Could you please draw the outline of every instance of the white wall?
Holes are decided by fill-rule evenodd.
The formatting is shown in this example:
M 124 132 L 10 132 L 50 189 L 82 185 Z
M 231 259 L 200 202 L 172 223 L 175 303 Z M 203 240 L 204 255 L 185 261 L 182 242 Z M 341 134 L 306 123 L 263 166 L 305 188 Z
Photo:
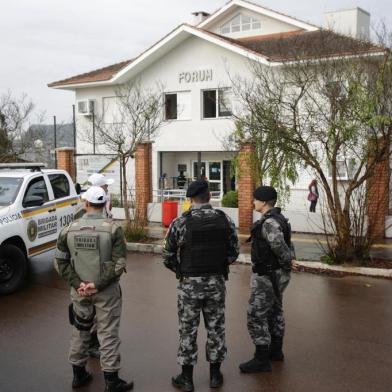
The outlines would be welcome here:
M 190 37 L 177 47 L 143 72 L 142 79 L 144 85 L 152 85 L 158 80 L 164 83 L 166 92 L 190 91 L 191 97 L 191 120 L 175 120 L 164 123 L 158 136 L 155 140 L 154 147 L 155 151 L 217 151 L 224 150 L 222 140 L 233 128 L 233 123 L 231 119 L 202 119 L 202 90 L 223 87 L 231 86 L 227 64 L 230 69 L 242 74 L 249 72 L 245 58 L 196 37 Z M 213 73 L 212 81 L 196 82 L 191 83 L 181 82 L 179 76 L 181 72 L 191 72 L 211 69 Z
M 330 29 L 342 34 L 348 35 L 357 38 L 363 38 L 368 39 L 370 36 L 370 14 L 360 8 L 352 8 L 354 9 L 341 10 L 330 12 L 325 12 L 325 26 Z
M 93 150 L 92 135 L 93 129 L 91 116 L 76 115 L 77 146 L 77 154 L 92 154 L 94 149 Z M 95 99 L 96 103 L 95 108 L 98 116 L 101 116 L 105 97 L 111 97 L 115 96 L 114 88 L 112 86 L 108 87 L 99 87 L 85 88 L 76 90 L 75 95 L 76 101 L 86 99 Z M 99 136 L 96 137 L 95 151 L 97 154 L 104 153 L 115 153 L 115 151 L 111 151 L 107 146 L 99 142 Z

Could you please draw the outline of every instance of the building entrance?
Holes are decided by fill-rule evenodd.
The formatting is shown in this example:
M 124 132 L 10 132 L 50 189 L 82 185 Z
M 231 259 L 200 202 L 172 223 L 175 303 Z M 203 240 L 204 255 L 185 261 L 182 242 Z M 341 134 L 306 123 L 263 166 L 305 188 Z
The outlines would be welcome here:
M 201 161 L 201 177 L 205 179 L 209 182 L 209 187 L 212 194 L 214 198 L 221 197 L 222 193 L 222 161 Z M 192 175 L 195 179 L 197 176 L 197 161 L 193 161 L 193 171 Z

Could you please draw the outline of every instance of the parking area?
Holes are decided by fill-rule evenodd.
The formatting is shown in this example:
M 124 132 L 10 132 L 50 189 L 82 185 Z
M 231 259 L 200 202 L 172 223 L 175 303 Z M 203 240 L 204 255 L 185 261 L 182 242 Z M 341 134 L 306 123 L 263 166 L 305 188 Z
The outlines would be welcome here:
M 285 304 L 287 331 L 285 347 L 286 359 L 285 363 L 273 364 L 273 373 L 257 375 L 240 375 L 237 364 L 249 358 L 253 350 L 246 328 L 246 314 L 250 268 L 244 265 L 234 265 L 227 287 L 227 333 L 228 357 L 223 366 L 225 381 L 222 391 L 270 392 L 327 391 L 388 392 L 392 383 L 392 308 L 390 304 L 392 296 L 391 281 L 357 277 L 336 278 L 296 273 L 285 295 Z M 53 271 L 50 254 L 33 261 L 31 278 L 26 287 L 18 293 L 0 298 L 0 370 L 0 392 L 71 391 L 71 368 L 67 362 L 70 328 L 67 318 L 67 308 L 69 301 L 68 289 Z M 177 338 L 176 284 L 173 274 L 164 268 L 158 256 L 128 253 L 128 272 L 122 279 L 123 298 L 122 341 L 122 377 L 135 379 L 135 391 L 152 392 L 176 390 L 170 385 L 170 378 L 178 372 L 176 361 Z M 197 391 L 208 391 L 208 365 L 205 360 L 204 350 L 205 332 L 200 327 L 199 342 L 199 360 L 195 373 L 195 386 Z M 82 391 L 101 391 L 104 385 L 98 362 L 93 360 L 88 364 L 94 375 L 94 382 Z

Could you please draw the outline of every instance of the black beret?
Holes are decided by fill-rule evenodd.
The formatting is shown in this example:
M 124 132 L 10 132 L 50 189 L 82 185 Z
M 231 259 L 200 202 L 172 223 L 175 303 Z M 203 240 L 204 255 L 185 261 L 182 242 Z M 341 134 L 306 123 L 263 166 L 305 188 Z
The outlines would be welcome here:
M 254 199 L 261 201 L 269 201 L 276 200 L 277 198 L 277 192 L 275 188 L 271 186 L 260 186 L 253 192 Z
M 202 180 L 196 180 L 198 181 L 193 181 L 189 186 L 186 193 L 186 197 L 192 198 L 198 195 L 203 193 L 208 190 L 208 184 L 206 181 Z

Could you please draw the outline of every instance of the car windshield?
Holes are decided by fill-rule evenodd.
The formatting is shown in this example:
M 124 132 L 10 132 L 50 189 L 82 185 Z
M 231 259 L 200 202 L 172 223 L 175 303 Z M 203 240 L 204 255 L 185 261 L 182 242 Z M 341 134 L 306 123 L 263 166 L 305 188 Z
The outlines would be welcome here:
M 18 194 L 18 192 L 23 181 L 23 178 L 0 177 L 0 206 L 7 206 L 12 204 L 15 200 Z

